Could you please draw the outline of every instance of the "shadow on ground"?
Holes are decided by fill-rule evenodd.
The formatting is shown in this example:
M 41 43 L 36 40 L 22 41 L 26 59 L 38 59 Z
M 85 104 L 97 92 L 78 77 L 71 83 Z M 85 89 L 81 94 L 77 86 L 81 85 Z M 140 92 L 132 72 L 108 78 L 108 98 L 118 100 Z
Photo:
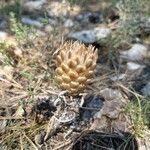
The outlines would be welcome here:
M 117 133 L 112 134 L 100 133 L 94 131 L 90 131 L 90 132 L 87 133 L 87 132 L 84 133 L 76 140 L 72 150 L 138 150 L 138 146 L 137 142 L 135 138 L 132 134 L 128 133 L 121 132 L 120 134 L 115 134 Z

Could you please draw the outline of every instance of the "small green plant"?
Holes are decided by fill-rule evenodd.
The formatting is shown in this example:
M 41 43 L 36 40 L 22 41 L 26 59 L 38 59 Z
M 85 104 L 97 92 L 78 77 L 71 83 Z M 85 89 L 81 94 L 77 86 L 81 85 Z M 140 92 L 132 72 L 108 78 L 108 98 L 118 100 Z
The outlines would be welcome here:
M 148 114 L 150 111 L 150 102 L 148 102 L 145 98 L 141 98 L 135 94 L 135 98 L 132 102 L 128 103 L 127 107 L 125 108 L 125 112 L 129 113 L 133 122 L 134 126 L 134 130 L 135 134 L 136 135 L 140 137 L 144 137 L 144 132 L 147 128 L 147 126 L 150 122 L 150 118 L 148 118 Z
M 29 72 L 25 71 L 20 72 L 20 74 L 25 78 L 29 80 L 32 80 L 34 76 L 34 74 L 28 71 Z
M 43 25 L 48 25 L 49 23 L 48 17 L 46 13 L 45 12 L 44 17 L 42 20 Z
M 29 46 L 33 45 L 33 42 L 36 37 L 36 36 L 35 32 L 36 33 L 34 29 L 25 25 L 24 25 L 18 21 L 17 20 L 14 13 L 11 12 L 10 15 L 10 26 L 11 30 L 15 35 L 16 40 L 20 46 L 26 44 Z

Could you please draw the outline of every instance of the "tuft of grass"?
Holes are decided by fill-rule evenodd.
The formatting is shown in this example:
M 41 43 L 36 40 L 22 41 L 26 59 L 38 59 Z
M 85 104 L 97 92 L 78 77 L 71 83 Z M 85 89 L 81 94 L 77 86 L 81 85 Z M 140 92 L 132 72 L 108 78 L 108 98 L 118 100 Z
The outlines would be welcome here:
M 136 92 L 133 92 L 133 93 L 135 97 L 130 103 L 129 102 L 125 108 L 125 112 L 129 114 L 130 115 L 133 122 L 134 128 L 134 134 L 138 136 L 139 137 L 145 138 L 144 137 L 145 131 L 147 130 L 149 125 L 150 125 L 150 119 L 149 115 L 150 111 L 150 101 L 148 99 L 150 98 L 139 97 Z
M 119 27 L 114 33 L 112 37 L 113 45 L 115 45 L 114 47 L 116 48 L 123 43 L 131 43 L 134 36 L 135 36 L 141 33 L 140 28 L 140 26 L 144 18 L 144 20 L 149 17 L 150 13 L 149 15 L 150 9 L 149 0 L 129 0 L 123 1 L 125 0 L 119 0 L 121 1 L 116 1 L 116 6 L 119 16 Z
M 38 149 L 36 145 L 34 143 L 34 136 L 46 128 L 46 124 L 37 124 L 33 122 L 30 124 L 28 126 L 22 123 L 23 120 L 18 120 L 16 121 L 8 121 L 9 127 L 7 127 L 6 133 L 2 135 L 0 139 L 1 139 L 0 144 L 0 149 L 1 149 L 5 146 L 10 150 L 16 149 L 20 149 L 20 145 L 23 149 Z

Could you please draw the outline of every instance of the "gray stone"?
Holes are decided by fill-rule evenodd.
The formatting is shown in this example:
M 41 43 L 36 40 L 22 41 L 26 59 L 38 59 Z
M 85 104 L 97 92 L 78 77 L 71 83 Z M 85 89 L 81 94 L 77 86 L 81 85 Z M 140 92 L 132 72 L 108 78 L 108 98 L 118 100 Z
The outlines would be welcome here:
M 142 90 L 143 94 L 147 96 L 150 96 L 150 80 Z
M 29 25 L 34 26 L 38 28 L 42 28 L 43 26 L 43 24 L 37 20 L 32 19 L 28 17 L 22 17 L 22 20 L 21 18 L 22 23 Z
M 91 30 L 85 30 L 77 32 L 70 33 L 68 36 L 69 38 L 74 39 L 81 41 L 85 43 L 93 43 L 105 38 L 106 38 L 110 35 L 111 31 L 109 28 L 105 28 L 97 27 L 99 28 L 95 28 Z
M 143 65 L 136 63 L 132 62 L 128 62 L 127 64 L 126 75 L 128 78 L 134 78 L 140 75 L 145 67 L 145 65 Z
M 123 97 L 121 93 L 117 90 L 108 88 L 105 89 L 100 91 L 100 93 L 105 100 L 104 104 L 102 108 L 95 116 L 95 117 L 99 117 L 98 118 L 104 115 L 105 116 L 109 117 L 110 118 L 114 119 L 118 118 L 118 117 L 122 110 L 123 105 L 127 102 L 126 101 Z
M 95 24 L 96 23 L 100 23 L 104 21 L 104 17 L 103 17 L 102 13 L 98 12 L 86 12 L 82 13 L 78 15 L 75 17 L 75 21 L 79 22 L 80 23 L 94 23 Z
M 102 98 L 103 96 L 105 100 L 110 101 L 117 99 L 118 101 L 122 101 L 125 102 L 123 96 L 122 98 L 122 94 L 117 90 L 109 88 L 105 88 L 105 89 L 100 91 L 100 93 L 102 96 Z
M 104 105 L 102 109 L 102 114 L 112 119 L 114 119 L 118 118 L 119 115 L 121 111 L 122 106 L 122 102 L 120 102 L 117 100 L 114 100 L 110 101 L 105 101 Z

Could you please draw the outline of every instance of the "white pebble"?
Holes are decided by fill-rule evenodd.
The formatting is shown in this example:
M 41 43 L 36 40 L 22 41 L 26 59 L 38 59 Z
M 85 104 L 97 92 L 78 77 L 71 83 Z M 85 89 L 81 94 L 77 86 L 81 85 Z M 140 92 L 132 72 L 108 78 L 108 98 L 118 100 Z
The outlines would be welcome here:
M 0 41 L 6 40 L 6 39 L 8 35 L 6 32 L 0 31 Z
M 127 70 L 134 71 L 141 69 L 142 69 L 146 66 L 142 65 L 141 65 L 137 63 L 132 62 L 128 62 L 127 65 Z
M 121 56 L 120 57 L 127 60 L 134 61 L 138 61 L 142 60 L 147 57 L 148 52 L 148 48 L 145 46 L 141 44 L 135 44 L 128 50 L 120 52 Z

